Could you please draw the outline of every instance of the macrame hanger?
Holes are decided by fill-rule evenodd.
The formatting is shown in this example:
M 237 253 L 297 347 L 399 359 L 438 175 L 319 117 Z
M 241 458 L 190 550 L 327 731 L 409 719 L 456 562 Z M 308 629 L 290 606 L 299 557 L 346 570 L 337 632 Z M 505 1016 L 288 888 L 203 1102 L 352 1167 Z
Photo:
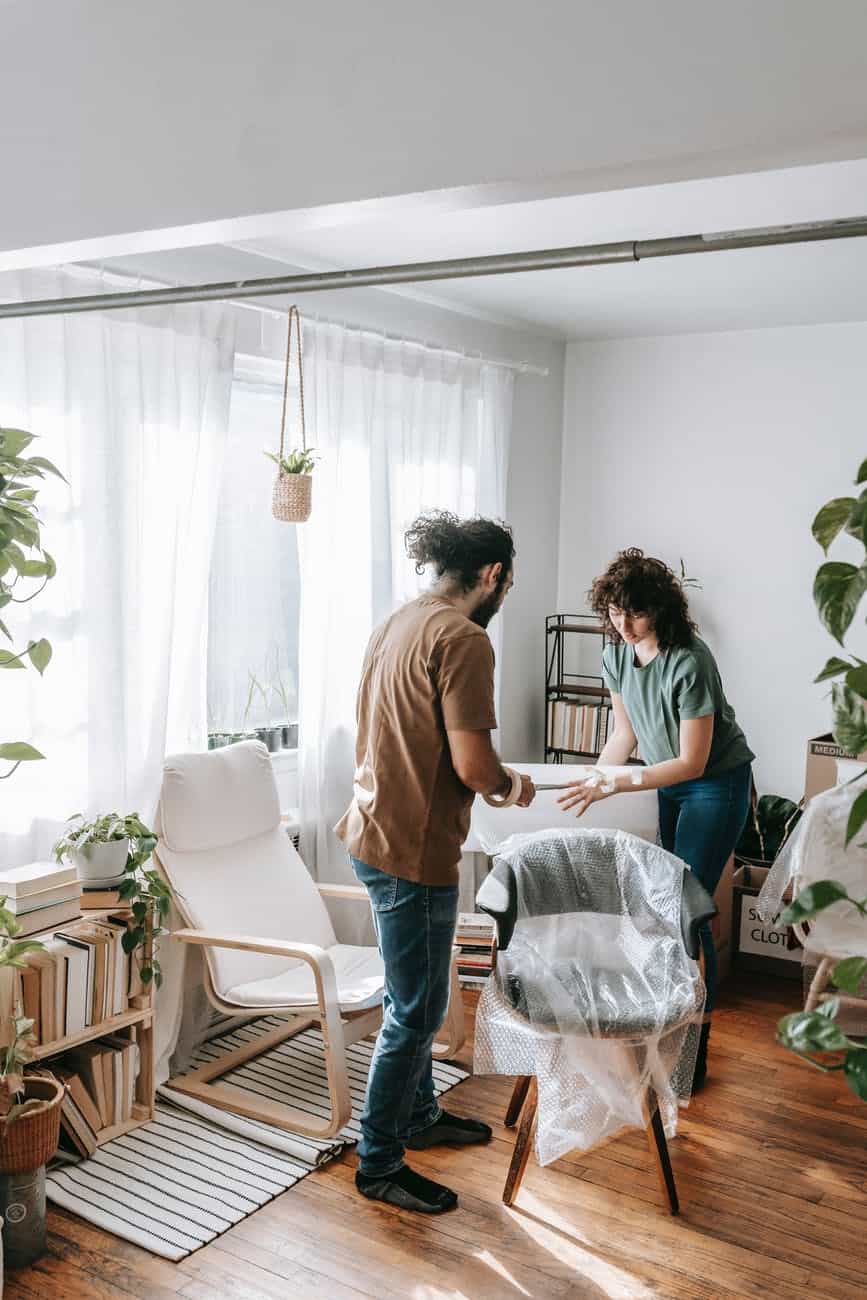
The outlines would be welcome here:
M 303 377 L 301 319 L 297 306 L 293 305 L 289 306 L 284 377 L 279 456 L 282 462 L 284 455 L 285 431 L 289 376 L 291 359 L 293 330 L 293 321 L 297 334 L 297 362 L 302 440 L 302 450 L 307 451 Z

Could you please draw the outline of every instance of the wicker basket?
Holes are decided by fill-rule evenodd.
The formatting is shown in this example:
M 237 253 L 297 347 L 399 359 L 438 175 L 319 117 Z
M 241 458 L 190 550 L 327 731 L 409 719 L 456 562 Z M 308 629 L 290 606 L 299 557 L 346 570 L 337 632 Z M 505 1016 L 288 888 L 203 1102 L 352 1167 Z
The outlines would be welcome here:
M 0 1123 L 0 1173 L 7 1174 L 20 1173 L 36 1169 L 47 1163 L 56 1150 L 59 1142 L 61 1105 L 65 1088 L 50 1075 L 27 1075 L 24 1080 L 24 1092 L 27 1100 L 43 1100 L 47 1103 L 43 1108 L 20 1115 L 9 1124 Z
M 274 517 L 284 522 L 303 523 L 310 517 L 312 505 L 312 474 L 288 474 L 281 471 L 275 480 L 272 497 L 272 509 Z

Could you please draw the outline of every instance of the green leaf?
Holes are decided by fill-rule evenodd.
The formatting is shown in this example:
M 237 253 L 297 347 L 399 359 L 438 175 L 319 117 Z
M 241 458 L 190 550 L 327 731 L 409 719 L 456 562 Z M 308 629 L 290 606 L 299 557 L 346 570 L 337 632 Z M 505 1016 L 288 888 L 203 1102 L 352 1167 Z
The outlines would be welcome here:
M 862 596 L 867 588 L 867 563 L 858 568 L 851 564 L 835 561 L 821 565 L 816 574 L 813 589 L 814 601 L 821 620 L 828 631 L 842 646 L 844 636 L 850 625 Z
M 28 653 L 33 665 L 42 676 L 45 669 L 50 661 L 52 656 L 52 648 L 49 642 L 43 638 L 36 642 L 32 642 L 28 647 Z
M 844 1062 L 844 1074 L 847 1082 L 852 1091 L 863 1101 L 867 1101 L 867 1049 L 858 1047 L 848 1051 Z
M 832 689 L 832 700 L 834 713 L 833 732 L 835 739 L 847 755 L 857 756 L 867 749 L 867 716 L 862 699 L 842 684 L 836 682 Z
M 780 917 L 780 925 L 785 926 L 794 924 L 810 918 L 837 902 L 848 898 L 848 893 L 843 885 L 833 880 L 822 880 L 801 891 L 793 901 L 783 912 Z
M 155 974 L 151 966 L 143 966 L 140 971 L 142 982 L 145 985 L 149 984 Z
M 833 655 L 826 663 L 824 667 L 819 674 L 814 679 L 814 683 L 820 683 L 841 675 L 849 671 L 852 667 L 851 663 Z
M 840 1001 L 839 997 L 833 996 L 828 998 L 817 1007 L 817 1013 L 825 1016 L 829 1019 L 835 1019 L 840 1007 Z
M 850 667 L 847 672 L 846 679 L 846 686 L 863 699 L 867 699 L 867 666 L 859 665 L 856 667 Z
M 867 820 L 867 790 L 863 790 L 858 796 L 853 803 L 848 817 L 845 842 L 847 846 Z
M 64 482 L 68 482 L 65 477 L 53 463 L 42 457 L 31 457 L 23 463 L 28 466 L 47 472 L 59 478 Z
M 17 458 L 35 439 L 35 435 L 19 429 L 11 428 L 1 428 L 0 433 L 0 453 L 5 458 Z
M 25 667 L 21 657 L 5 650 L 0 650 L 0 668 L 16 669 L 20 669 Z
M 7 626 L 1 619 L 0 621 L 0 631 L 5 635 L 8 640 L 12 641 L 12 635 Z
M 130 954 L 138 947 L 140 940 L 139 936 L 143 937 L 143 933 L 137 929 L 128 929 L 122 936 L 122 946 L 125 953 Z
M 830 1052 L 844 1050 L 848 1044 L 848 1040 L 834 1020 L 818 1012 L 797 1012 L 785 1017 L 779 1022 L 777 1036 L 780 1043 L 791 1050 L 803 1053 Z
M 0 759 L 15 762 L 42 760 L 45 756 L 32 746 L 24 742 L 7 742 L 0 745 Z
M 857 957 L 851 957 L 837 963 L 834 969 L 832 978 L 836 987 L 853 996 L 857 995 L 859 988 L 864 977 L 867 973 L 867 958 Z
M 48 566 L 44 561 L 28 559 L 20 570 L 22 577 L 42 577 L 47 575 L 48 571 Z
M 812 534 L 827 555 L 830 546 L 845 526 L 853 510 L 857 503 L 855 498 L 848 497 L 834 499 L 821 508 L 815 517 L 812 526 Z
M 855 481 L 856 485 L 859 485 L 867 480 L 867 458 L 861 464 L 858 471 L 857 476 Z

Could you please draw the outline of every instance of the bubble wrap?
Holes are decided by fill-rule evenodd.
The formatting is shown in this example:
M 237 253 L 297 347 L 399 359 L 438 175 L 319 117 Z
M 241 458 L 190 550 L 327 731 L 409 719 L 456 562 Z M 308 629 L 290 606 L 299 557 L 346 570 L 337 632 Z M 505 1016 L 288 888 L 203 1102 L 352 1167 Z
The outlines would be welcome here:
M 790 889 L 793 895 L 818 880 L 831 879 L 843 884 L 852 896 L 862 900 L 867 894 L 867 827 L 846 846 L 845 842 L 847 821 L 854 801 L 867 787 L 866 774 L 853 781 L 834 787 L 813 797 L 793 833 L 783 847 L 765 881 L 756 904 L 757 913 L 765 922 L 771 922 L 781 909 L 784 897 Z M 867 923 L 849 902 L 838 902 L 810 921 L 808 930 L 798 929 L 806 954 L 828 955 L 839 959 L 867 954 Z
M 675 1132 L 678 1102 L 688 1100 L 706 994 L 697 966 L 687 955 L 680 929 L 683 862 L 656 846 L 619 830 L 545 831 L 513 838 L 500 847 L 497 858 L 513 871 L 517 888 L 517 920 L 509 948 L 498 953 L 495 973 L 485 986 L 476 1015 L 475 1072 L 536 1076 L 540 1093 L 535 1147 L 540 1164 L 546 1165 L 573 1149 L 585 1150 L 627 1125 L 645 1127 L 648 1091 L 656 1094 L 667 1134 Z

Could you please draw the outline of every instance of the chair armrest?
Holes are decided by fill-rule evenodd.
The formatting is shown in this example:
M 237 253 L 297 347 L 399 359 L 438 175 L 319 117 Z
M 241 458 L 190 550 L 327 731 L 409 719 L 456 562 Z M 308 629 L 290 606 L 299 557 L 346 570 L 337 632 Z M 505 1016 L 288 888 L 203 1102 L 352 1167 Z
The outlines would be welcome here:
M 200 946 L 241 950 L 299 959 L 307 963 L 313 970 L 319 1007 L 333 1033 L 340 1022 L 336 978 L 332 959 L 324 949 L 317 945 L 265 937 L 233 934 L 216 934 L 202 929 L 183 929 L 171 932 L 171 937 L 182 942 Z
M 321 896 L 363 902 L 369 901 L 366 889 L 361 885 L 329 883 L 316 883 Z

